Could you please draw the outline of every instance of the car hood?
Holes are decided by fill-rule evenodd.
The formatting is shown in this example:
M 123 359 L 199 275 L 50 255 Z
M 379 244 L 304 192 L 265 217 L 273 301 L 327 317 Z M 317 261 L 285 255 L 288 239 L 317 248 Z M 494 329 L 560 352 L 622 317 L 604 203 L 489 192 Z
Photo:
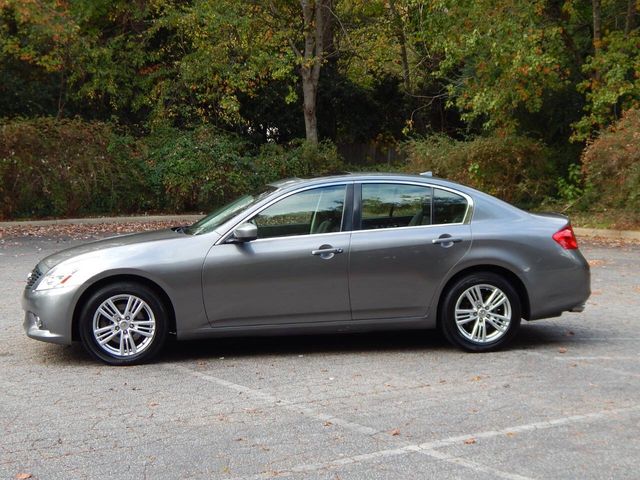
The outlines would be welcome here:
M 62 262 L 71 258 L 88 253 L 119 247 L 174 239 L 187 236 L 185 234 L 170 229 L 131 234 L 112 237 L 69 248 L 56 253 L 43 259 L 40 263 L 44 268 L 44 270 L 48 270 Z

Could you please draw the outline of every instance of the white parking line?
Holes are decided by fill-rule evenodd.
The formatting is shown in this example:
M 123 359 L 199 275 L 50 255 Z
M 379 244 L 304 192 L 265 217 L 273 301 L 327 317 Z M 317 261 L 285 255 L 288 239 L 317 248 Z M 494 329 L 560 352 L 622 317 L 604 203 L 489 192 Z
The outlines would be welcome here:
M 394 448 L 346 457 L 326 462 L 299 465 L 277 473 L 267 472 L 239 478 L 246 480 L 256 480 L 273 477 L 281 474 L 302 473 L 335 468 L 385 457 L 399 456 L 414 453 L 420 453 L 435 459 L 467 468 L 476 472 L 489 473 L 496 477 L 511 480 L 523 480 L 527 478 L 516 474 L 499 470 L 462 458 L 453 456 L 436 450 L 437 449 L 463 443 L 470 438 L 485 439 L 525 432 L 547 429 L 574 423 L 601 419 L 618 414 L 640 410 L 640 405 L 630 407 L 572 416 L 510 427 L 503 429 L 472 433 L 419 444 L 407 444 L 397 439 L 387 439 L 404 445 Z M 323 422 L 329 421 L 350 431 L 369 436 L 377 434 L 379 430 L 317 411 L 313 408 L 276 397 L 276 396 L 180 365 L 170 364 L 163 367 L 184 373 L 221 386 L 273 404 Z
M 379 430 L 355 423 L 326 414 L 317 411 L 307 406 L 279 398 L 268 393 L 238 384 L 201 372 L 196 371 L 180 365 L 165 365 L 166 368 L 176 370 L 194 376 L 211 383 L 217 384 L 232 390 L 240 392 L 289 410 L 301 413 L 311 418 L 324 422 L 330 422 L 335 425 L 338 425 L 351 431 L 370 436 L 380 433 Z
M 535 351 L 527 350 L 523 352 L 528 355 L 541 357 L 546 359 L 550 359 L 560 361 L 581 361 L 616 360 L 628 359 L 635 360 L 640 359 L 640 357 L 628 356 L 622 356 L 618 357 L 614 356 L 600 356 L 602 357 L 594 356 L 582 356 L 584 357 L 577 356 L 573 357 L 567 356 L 551 356 L 551 355 Z M 640 373 L 630 372 L 626 370 L 606 366 L 596 363 L 588 363 L 584 365 L 596 368 L 600 370 L 609 372 L 624 376 L 636 378 L 640 378 Z
M 629 355 L 623 356 L 566 356 L 555 356 L 554 358 L 555 360 L 576 361 L 607 361 L 630 360 L 640 360 L 640 355 L 630 356 Z
M 300 465 L 278 472 L 266 472 L 250 476 L 238 477 L 233 480 L 261 480 L 294 473 L 306 473 L 316 471 L 334 469 L 345 466 L 386 457 L 393 457 L 415 453 L 422 453 L 439 460 L 465 467 L 478 472 L 489 473 L 497 477 L 512 480 L 521 480 L 529 478 L 516 474 L 502 471 L 459 457 L 455 457 L 435 449 L 461 444 L 469 438 L 480 439 L 487 439 L 515 433 L 520 433 L 548 429 L 570 424 L 604 419 L 608 417 L 640 410 L 640 405 L 630 407 L 558 418 L 553 420 L 514 426 L 498 430 L 472 433 L 464 435 L 451 437 L 445 439 L 417 444 L 406 445 L 402 447 L 382 450 L 338 459 L 322 463 L 316 463 Z

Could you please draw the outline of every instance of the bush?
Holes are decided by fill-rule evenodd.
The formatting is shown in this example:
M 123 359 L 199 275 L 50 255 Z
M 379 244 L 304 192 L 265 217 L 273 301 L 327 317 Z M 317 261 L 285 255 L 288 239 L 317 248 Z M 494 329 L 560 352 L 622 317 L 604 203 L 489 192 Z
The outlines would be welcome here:
M 637 215 L 640 210 L 640 110 L 633 109 L 626 112 L 618 122 L 607 130 L 601 133 L 597 139 L 587 146 L 582 157 L 585 182 L 589 187 L 585 199 L 585 204 L 597 210 L 609 208 L 613 208 L 633 212 Z
M 201 127 L 195 130 L 159 129 L 140 140 L 116 133 L 109 124 L 48 118 L 30 120 L 16 120 L 0 125 L 0 218 L 63 216 L 104 213 L 128 213 L 142 210 L 189 211 L 209 210 L 259 186 L 287 177 L 306 177 L 331 173 L 343 169 L 344 165 L 333 144 L 327 141 L 316 146 L 299 140 L 287 146 L 267 144 L 257 148 L 234 135 L 222 132 L 210 127 Z
M 330 142 L 322 142 L 316 145 L 303 141 L 295 141 L 286 146 L 271 143 L 263 145 L 253 161 L 254 177 L 254 187 L 283 178 L 294 177 L 310 177 L 331 174 L 344 170 L 345 165 L 340 157 L 334 144 Z
M 433 136 L 424 139 L 414 140 L 405 144 L 404 150 L 408 158 L 407 170 L 412 172 L 433 171 L 434 175 L 453 180 L 476 188 L 496 196 L 508 202 L 521 206 L 532 206 L 542 201 L 553 189 L 553 170 L 549 151 L 541 142 L 525 137 L 518 136 L 498 137 L 479 137 L 466 141 L 459 141 L 443 136 Z
M 146 160 L 150 173 L 149 183 L 155 198 L 155 204 L 160 210 L 181 211 L 192 211 L 212 208 L 236 196 L 250 188 L 251 180 L 247 174 L 250 162 L 247 157 L 248 145 L 236 136 L 220 132 L 210 127 L 202 127 L 195 130 L 164 129 L 154 132 L 148 137 L 142 140 L 146 147 Z
M 144 185 L 145 167 L 135 152 L 134 143 L 129 137 L 116 135 L 109 124 L 74 120 L 58 120 L 51 118 L 35 118 L 37 119 L 5 121 L 0 124 L 0 217 L 5 218 L 43 216 L 72 216 L 80 214 L 135 211 L 146 203 L 147 192 Z

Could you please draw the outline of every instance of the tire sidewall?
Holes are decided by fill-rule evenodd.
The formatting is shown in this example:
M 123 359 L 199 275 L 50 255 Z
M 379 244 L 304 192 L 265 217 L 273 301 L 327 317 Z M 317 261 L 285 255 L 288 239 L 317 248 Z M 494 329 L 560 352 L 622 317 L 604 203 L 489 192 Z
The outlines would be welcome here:
M 450 287 L 444 298 L 441 322 L 441 328 L 445 336 L 451 343 L 471 352 L 481 352 L 497 350 L 504 347 L 512 341 L 520 327 L 521 319 L 521 304 L 518 293 L 512 285 L 501 276 L 490 272 L 479 272 L 460 278 Z M 497 287 L 505 293 L 511 305 L 511 320 L 507 332 L 495 341 L 485 344 L 477 344 L 464 337 L 459 331 L 455 321 L 455 307 L 458 299 L 463 292 L 469 288 L 479 284 L 486 284 Z
M 122 366 L 138 364 L 147 362 L 159 352 L 166 340 L 168 329 L 168 317 L 166 308 L 153 290 L 141 284 L 129 282 L 123 282 L 103 286 L 90 296 L 81 309 L 79 319 L 79 331 L 81 343 L 90 355 L 96 359 L 111 365 Z M 112 355 L 99 346 L 93 334 L 93 317 L 99 306 L 107 299 L 116 295 L 134 295 L 145 301 L 154 314 L 156 330 L 152 342 L 144 351 L 130 357 L 120 358 Z

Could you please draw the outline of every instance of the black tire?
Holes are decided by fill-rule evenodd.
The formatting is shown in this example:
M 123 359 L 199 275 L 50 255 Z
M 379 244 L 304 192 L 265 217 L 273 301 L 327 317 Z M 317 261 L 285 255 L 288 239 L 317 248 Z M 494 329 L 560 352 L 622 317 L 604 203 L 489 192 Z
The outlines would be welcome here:
M 478 272 L 460 278 L 451 285 L 444 297 L 441 311 L 440 326 L 444 335 L 450 343 L 471 352 L 483 352 L 496 350 L 504 347 L 515 338 L 520 326 L 521 318 L 521 302 L 518 294 L 512 285 L 501 276 L 490 272 Z M 472 299 L 477 299 L 478 289 L 482 298 L 482 303 L 491 299 L 490 295 L 496 292 L 492 303 L 498 305 L 492 309 L 481 306 L 479 301 L 473 304 Z M 459 314 L 460 326 L 456 322 L 456 305 L 462 310 Z M 499 291 L 506 296 L 506 300 L 500 305 Z M 510 317 L 508 324 L 504 318 Z M 483 328 L 485 336 L 483 341 L 482 337 Z M 473 288 L 468 295 L 464 294 Z
M 105 285 L 93 293 L 83 305 L 78 319 L 80 339 L 87 352 L 96 359 L 114 366 L 126 366 L 148 362 L 160 351 L 166 340 L 168 332 L 168 317 L 167 309 L 154 290 L 142 284 L 131 282 L 123 282 Z M 94 325 L 96 330 L 106 330 L 102 335 L 101 340 L 108 340 L 102 347 L 94 333 Z M 113 312 L 109 299 L 117 307 L 118 313 Z M 130 305 L 135 318 L 127 314 Z M 118 319 L 108 317 L 105 313 L 113 313 Z M 136 313 L 137 306 L 141 309 Z M 143 303 L 136 303 L 139 299 Z

